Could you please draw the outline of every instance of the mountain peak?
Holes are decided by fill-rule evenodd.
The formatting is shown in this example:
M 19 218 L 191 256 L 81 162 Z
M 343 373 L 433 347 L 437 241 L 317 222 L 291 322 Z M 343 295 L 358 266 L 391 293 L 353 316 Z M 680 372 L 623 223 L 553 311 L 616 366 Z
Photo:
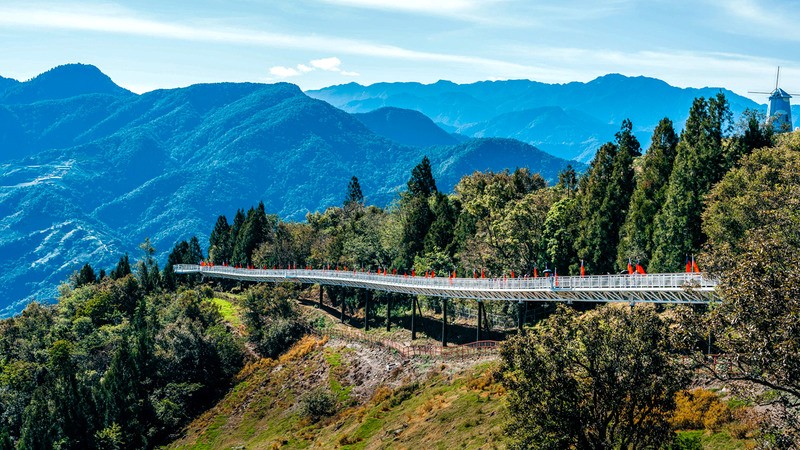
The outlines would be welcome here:
M 449 145 L 456 144 L 457 140 L 438 126 L 428 117 L 419 111 L 394 107 L 383 107 L 366 113 L 357 113 L 353 115 L 374 133 L 404 145 L 416 147 L 424 147 L 434 145 Z
M 11 86 L 0 98 L 3 103 L 32 103 L 37 101 L 63 99 L 88 94 L 107 94 L 121 97 L 135 95 L 129 91 L 117 85 L 106 75 L 93 65 L 77 64 L 66 64 L 51 69 L 27 81 Z

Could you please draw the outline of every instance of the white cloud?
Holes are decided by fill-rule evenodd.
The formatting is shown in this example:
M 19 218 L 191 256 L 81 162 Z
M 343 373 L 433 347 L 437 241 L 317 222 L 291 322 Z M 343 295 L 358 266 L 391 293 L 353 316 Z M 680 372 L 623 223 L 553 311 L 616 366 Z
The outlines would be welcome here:
M 742 35 L 763 37 L 784 40 L 800 41 L 800 30 L 797 26 L 797 15 L 787 11 L 797 10 L 795 4 L 770 1 L 738 0 L 709 0 L 711 5 L 726 13 L 730 18 L 744 22 L 739 26 L 732 26 L 730 20 L 725 20 L 721 25 L 729 32 Z
M 269 73 L 273 75 L 278 77 L 283 78 L 291 77 L 300 75 L 299 71 L 293 68 L 280 66 L 275 66 L 269 69 Z
M 275 66 L 269 69 L 269 73 L 275 77 L 284 78 L 297 76 L 309 73 L 318 70 L 330 72 L 337 72 L 344 76 L 359 76 L 360 74 L 354 71 L 346 71 L 341 69 L 342 61 L 337 57 L 328 57 L 319 59 L 312 60 L 307 63 L 303 63 L 297 64 L 296 68 L 280 66 Z
M 322 70 L 329 71 L 337 72 L 341 71 L 340 64 L 341 66 L 341 60 L 336 57 L 330 57 L 328 58 L 318 59 L 310 61 L 311 66 Z

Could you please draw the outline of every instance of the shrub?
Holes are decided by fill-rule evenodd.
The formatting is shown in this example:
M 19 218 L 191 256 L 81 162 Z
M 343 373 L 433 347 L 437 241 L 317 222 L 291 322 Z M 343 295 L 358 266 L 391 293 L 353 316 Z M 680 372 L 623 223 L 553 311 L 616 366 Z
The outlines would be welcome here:
M 682 429 L 686 430 L 695 429 L 708 429 L 714 431 L 718 430 L 721 426 L 731 421 L 731 411 L 728 405 L 720 400 L 717 394 L 707 389 L 697 388 L 698 389 L 680 391 L 676 395 L 676 410 L 673 416 L 672 425 L 674 429 Z
M 334 396 L 326 390 L 322 389 L 317 389 L 306 395 L 302 402 L 302 414 L 307 417 L 316 422 L 323 417 L 327 417 L 333 415 L 336 411 L 336 402 Z
M 265 327 L 257 344 L 258 350 L 262 356 L 270 358 L 275 358 L 287 350 L 305 334 L 305 330 L 297 321 L 280 319 L 272 321 Z

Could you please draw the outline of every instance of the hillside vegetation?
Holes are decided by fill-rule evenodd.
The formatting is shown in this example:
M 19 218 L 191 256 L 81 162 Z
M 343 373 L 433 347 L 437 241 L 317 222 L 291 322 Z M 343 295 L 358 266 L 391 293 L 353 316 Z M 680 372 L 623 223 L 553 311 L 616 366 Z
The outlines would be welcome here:
M 177 449 L 230 448 L 442 448 L 496 448 L 504 446 L 502 431 L 504 420 L 501 386 L 492 380 L 493 364 L 451 364 L 432 361 L 404 361 L 397 357 L 357 345 L 306 337 L 278 360 L 261 360 L 247 366 L 237 377 L 237 384 L 223 400 L 187 427 L 186 436 L 168 447 Z M 325 416 L 315 418 L 312 409 L 318 392 L 330 392 L 334 404 Z

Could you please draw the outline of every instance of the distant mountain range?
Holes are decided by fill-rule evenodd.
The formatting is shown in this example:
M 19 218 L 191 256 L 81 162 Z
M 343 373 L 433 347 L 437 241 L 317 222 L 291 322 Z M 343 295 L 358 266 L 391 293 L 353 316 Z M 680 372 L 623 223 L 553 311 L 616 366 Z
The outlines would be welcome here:
M 369 204 L 388 205 L 404 187 L 412 169 L 426 153 L 431 160 L 440 190 L 450 191 L 461 176 L 475 171 L 527 167 L 553 181 L 567 162 L 516 140 L 496 138 L 468 140 L 440 129 L 426 116 L 409 110 L 385 109 L 355 116 L 304 94 L 297 86 L 283 83 L 269 85 L 245 83 L 204 84 L 137 95 L 118 86 L 94 66 L 66 64 L 23 83 L 0 77 L 0 316 L 17 312 L 33 297 L 46 301 L 56 297 L 56 286 L 87 261 L 99 268 L 110 268 L 125 251 L 139 259 L 137 244 L 150 237 L 163 260 L 176 241 L 197 235 L 204 244 L 218 214 L 233 215 L 237 207 L 247 207 L 263 200 L 268 211 L 289 219 L 302 220 L 306 213 L 342 203 L 350 176 L 358 176 Z
M 402 108 L 421 112 L 447 131 L 471 137 L 502 137 L 520 139 L 558 157 L 588 162 L 600 144 L 612 140 L 624 119 L 631 118 L 635 133 L 645 147 L 649 144 L 651 133 L 660 119 L 670 117 L 679 129 L 683 126 L 693 99 L 702 96 L 708 98 L 722 91 L 726 96 L 736 117 L 747 108 L 765 110 L 765 106 L 725 89 L 709 87 L 699 89 L 674 87 L 658 79 L 610 74 L 585 83 L 549 84 L 526 80 L 494 81 L 460 84 L 444 81 L 426 85 L 418 83 L 379 83 L 367 86 L 352 83 L 306 92 L 309 96 L 320 99 L 351 113 L 366 113 L 384 107 Z M 800 123 L 800 107 L 795 106 L 792 111 L 796 127 Z

